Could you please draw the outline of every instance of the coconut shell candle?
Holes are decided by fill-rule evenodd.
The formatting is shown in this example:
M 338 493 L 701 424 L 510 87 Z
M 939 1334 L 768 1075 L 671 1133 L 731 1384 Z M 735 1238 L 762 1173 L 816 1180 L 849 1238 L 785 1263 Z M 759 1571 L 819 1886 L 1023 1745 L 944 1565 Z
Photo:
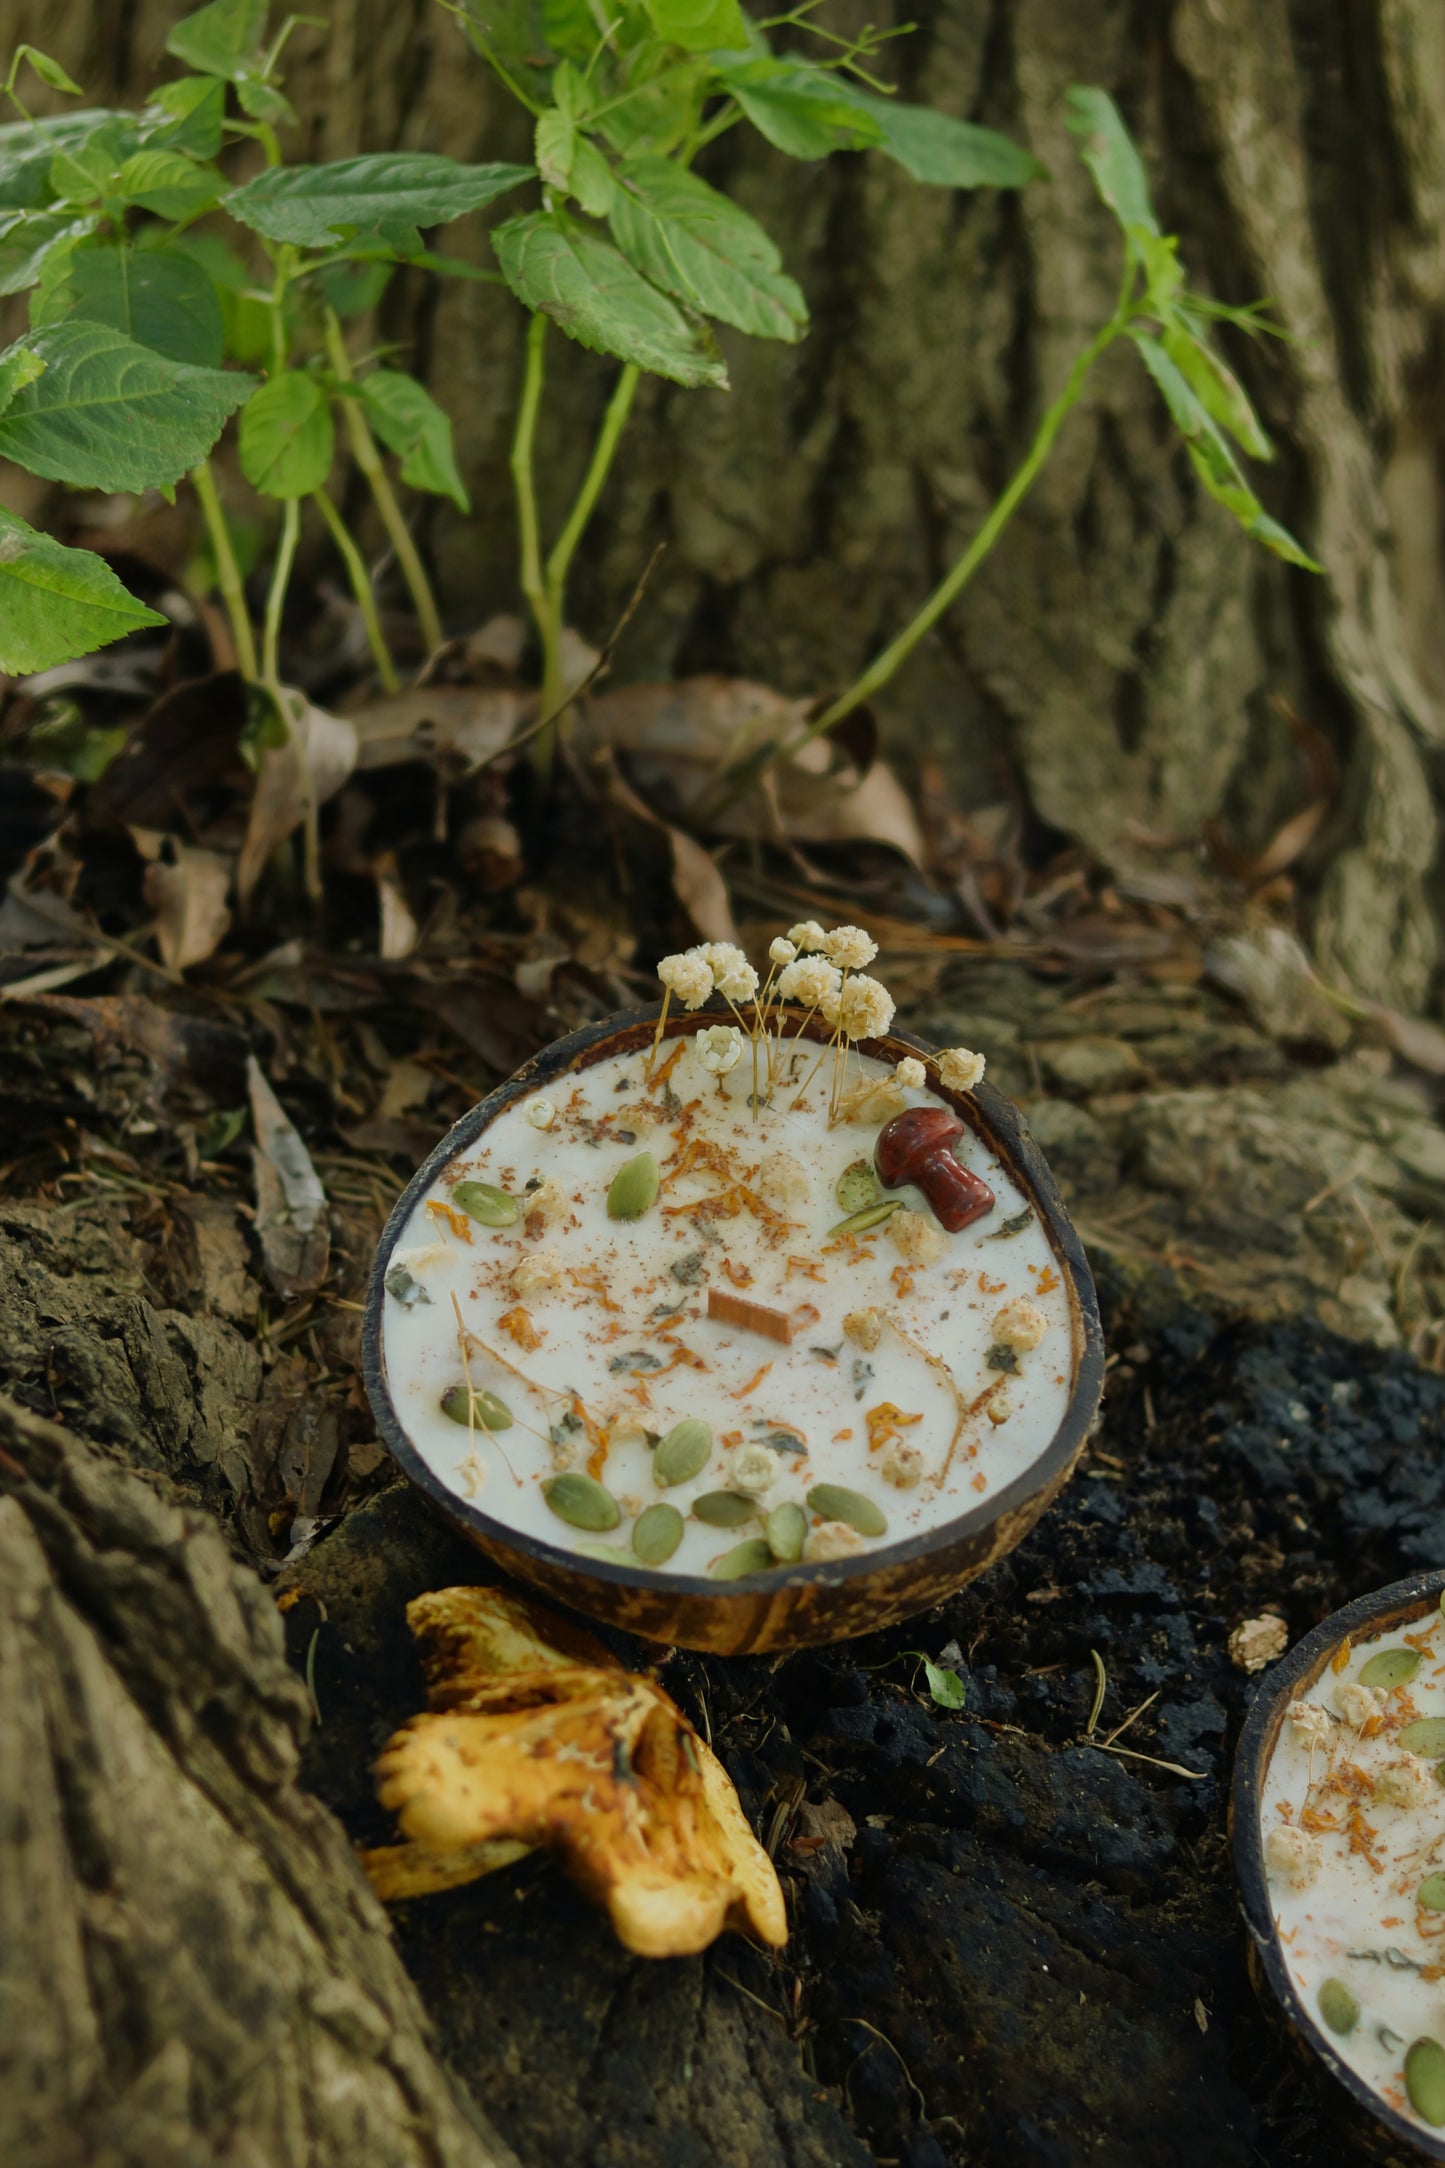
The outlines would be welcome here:
M 860 1630 L 933 1601 L 1023 1532 L 1078 1453 L 1097 1399 L 1102 1370 L 1091 1284 L 1056 1193 L 1004 1101 L 980 1108 L 983 1058 L 964 1048 L 931 1058 L 888 1036 L 893 1010 L 862 929 L 807 926 L 774 943 L 763 980 L 738 949 L 717 943 L 662 961 L 663 1004 L 655 1019 L 619 1020 L 551 1049 L 455 1131 L 405 1194 L 383 1241 L 368 1322 L 368 1382 L 384 1433 L 410 1473 L 513 1569 L 566 1599 L 663 1637 L 717 1647 L 763 1646 Z
M 1264 1974 L 1303 2035 L 1379 2123 L 1380 2149 L 1390 2155 L 1403 2137 L 1414 2152 L 1445 2160 L 1445 1630 L 1437 1574 L 1369 1597 L 1324 1624 L 1270 1677 L 1241 1742 L 1234 1803 L 1235 1841 L 1249 1921 Z

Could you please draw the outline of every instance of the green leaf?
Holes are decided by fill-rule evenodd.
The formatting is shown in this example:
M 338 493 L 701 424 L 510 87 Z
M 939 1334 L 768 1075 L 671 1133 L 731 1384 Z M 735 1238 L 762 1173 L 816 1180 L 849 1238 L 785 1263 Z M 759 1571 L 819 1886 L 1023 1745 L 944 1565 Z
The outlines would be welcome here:
M 262 62 L 268 9 L 266 0 L 215 0 L 173 27 L 166 39 L 166 52 L 199 72 L 233 81 L 257 72 Z
M 1185 274 L 1178 258 L 1179 242 L 1177 237 L 1164 236 L 1140 226 L 1125 226 L 1126 239 L 1146 274 L 1146 289 L 1140 307 L 1161 319 L 1169 315 L 1183 287 Z
M 876 122 L 882 136 L 877 147 L 921 183 L 957 188 L 992 187 L 1020 187 L 1032 180 L 1047 177 L 1044 167 L 1025 149 L 999 133 L 935 110 L 875 94 L 851 82 L 837 81 L 834 89 L 851 105 Z
M 966 1690 L 964 1682 L 954 1670 L 938 1665 L 923 1657 L 923 1667 L 930 1694 L 935 1703 L 945 1708 L 956 1710 L 966 1706 Z
M 287 500 L 310 494 L 321 486 L 329 471 L 334 450 L 334 425 L 327 397 L 314 377 L 300 371 L 283 371 L 265 382 L 242 410 L 239 428 L 239 457 L 244 477 L 262 494 Z
M 541 0 L 541 25 L 545 41 L 557 54 L 570 54 L 576 58 L 589 58 L 599 39 L 598 25 L 586 0 Z
M 316 275 L 328 305 L 344 318 L 362 313 L 378 305 L 393 274 L 394 265 L 389 261 L 354 264 L 339 260 L 321 266 Z
M 160 87 L 141 116 L 141 135 L 145 146 L 186 152 L 202 160 L 214 159 L 221 150 L 226 97 L 225 82 L 206 76 L 190 76 Z
M 90 652 L 145 626 L 162 626 L 168 621 L 129 593 L 103 560 L 91 553 L 65 547 L 11 515 L 0 510 L 0 671 L 12 676 L 28 675 Z
M 134 145 L 136 129 L 117 118 L 91 132 L 80 144 L 55 152 L 50 169 L 50 184 L 57 198 L 77 204 L 99 203 L 112 191 L 116 172 Z
M 224 322 L 216 286 L 200 261 L 181 251 L 159 247 L 139 250 L 122 243 L 87 242 L 72 250 L 60 274 L 32 307 L 32 323 L 52 323 L 74 316 L 121 331 L 141 345 L 179 361 L 207 368 L 219 368 L 224 355 Z
M 32 350 L 21 346 L 9 348 L 0 359 L 0 414 L 10 405 L 17 392 L 40 375 L 45 365 L 41 357 Z
M 1135 329 L 1130 334 L 1184 439 L 1191 462 L 1209 494 L 1230 511 L 1243 530 L 1286 561 L 1315 572 L 1323 569 L 1283 527 L 1267 515 L 1244 477 L 1223 434 L 1169 354 L 1155 338 Z
M 230 413 L 246 398 L 254 380 L 245 375 L 183 365 L 142 347 L 110 327 L 73 319 L 30 333 L 22 343 L 45 361 L 45 373 L 20 391 L 0 420 L 0 454 L 44 478 L 110 491 L 142 490 L 171 484 L 208 454 Z
M 571 118 L 557 107 L 545 109 L 537 120 L 534 133 L 534 156 L 539 177 L 550 187 L 567 191 L 577 140 L 577 134 Z
M 25 60 L 36 76 L 49 87 L 68 95 L 81 96 L 83 91 L 54 59 L 31 45 L 21 44 L 16 48 L 15 61 Z
M 707 337 L 686 320 L 674 303 L 652 286 L 613 247 L 553 212 L 535 212 L 512 219 L 493 231 L 491 238 L 507 283 L 529 309 L 550 315 L 568 335 L 594 350 L 608 353 L 684 385 L 727 386 L 726 368 Z
M 198 163 L 175 151 L 148 148 L 127 157 L 115 175 L 111 199 L 138 206 L 168 220 L 187 221 L 214 207 L 225 185 L 214 168 Z
M 466 165 L 436 154 L 398 153 L 366 156 L 329 165 L 271 168 L 225 197 L 224 208 L 269 241 L 309 247 L 333 246 L 337 237 L 372 238 L 409 256 L 421 248 L 418 228 L 444 223 L 482 206 L 532 176 L 532 168 L 507 164 Z
M 715 65 L 716 74 L 755 127 L 778 149 L 799 160 L 816 160 L 838 150 L 857 150 L 884 145 L 880 123 L 838 86 L 831 75 L 803 64 L 770 59 L 730 60 Z
M 401 458 L 400 478 L 414 488 L 449 497 L 463 514 L 470 511 L 470 501 L 457 469 L 450 418 L 419 382 L 405 373 L 378 368 L 361 382 L 360 391 L 365 411 L 378 438 Z
M 298 118 L 293 106 L 280 90 L 256 77 L 242 75 L 236 80 L 235 89 L 238 102 L 249 117 L 273 125 L 296 126 Z
M 95 214 L 36 212 L 22 215 L 0 234 L 0 295 L 17 294 L 37 284 L 54 253 L 65 251 L 94 230 L 99 220 Z
M 100 127 L 111 124 L 117 117 L 100 108 L 0 126 L 0 210 L 35 208 L 48 199 L 50 167 L 57 150 L 77 147 Z
M 1136 225 L 1157 236 L 1160 230 L 1152 207 L 1145 170 L 1135 146 L 1111 97 L 1102 89 L 1089 86 L 1073 86 L 1067 93 L 1067 126 L 1082 142 L 1080 157 L 1092 176 L 1098 193 L 1125 229 Z
M 644 0 L 647 14 L 658 36 L 690 52 L 709 52 L 716 49 L 737 49 L 747 45 L 747 28 L 738 0 Z
M 1164 349 L 1212 420 L 1234 437 L 1248 455 L 1265 460 L 1273 458 L 1273 446 L 1264 431 L 1243 388 L 1236 377 L 1206 343 L 1177 320 L 1166 323 L 1161 336 Z
M 767 233 L 740 207 L 693 174 L 664 159 L 648 159 L 623 167 L 610 215 L 613 235 L 628 260 L 652 283 L 697 310 L 754 336 L 797 341 L 809 321 L 801 289 L 782 272 L 779 252 Z
M 578 137 L 571 169 L 571 191 L 584 212 L 595 217 L 606 217 L 610 211 L 616 195 L 616 184 L 612 169 L 603 155 L 587 137 Z

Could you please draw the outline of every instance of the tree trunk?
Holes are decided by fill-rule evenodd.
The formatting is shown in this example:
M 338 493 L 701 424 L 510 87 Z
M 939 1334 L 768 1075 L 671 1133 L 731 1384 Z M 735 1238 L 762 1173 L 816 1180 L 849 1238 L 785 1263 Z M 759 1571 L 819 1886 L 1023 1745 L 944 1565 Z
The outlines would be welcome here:
M 1326 580 L 1287 570 L 1247 543 L 1195 485 L 1131 353 L 1112 352 L 999 554 L 880 702 L 887 739 L 909 757 L 938 756 L 966 808 L 1004 796 L 1011 762 L 1042 820 L 1133 870 L 1196 849 L 1203 822 L 1223 813 L 1244 842 L 1267 836 L 1295 785 L 1278 695 L 1336 736 L 1348 785 L 1314 867 L 1325 965 L 1362 988 L 1420 1003 L 1436 960 L 1430 775 L 1445 732 L 1445 682 L 1435 637 L 1445 572 L 1438 497 L 1442 418 L 1433 369 L 1445 283 L 1445 20 L 1431 0 L 1075 0 L 980 0 L 976 7 L 928 6 L 918 33 L 894 47 L 904 93 L 1001 126 L 1031 144 L 1053 176 L 1019 195 L 923 190 L 876 157 L 799 168 L 742 130 L 716 146 L 714 168 L 773 229 L 808 291 L 815 329 L 799 350 L 724 338 L 735 385 L 730 397 L 647 383 L 580 571 L 573 609 L 590 636 L 604 636 L 656 540 L 669 550 L 619 660 L 619 674 L 734 668 L 800 694 L 838 685 L 900 624 L 980 520 L 1080 345 L 1108 314 L 1118 282 L 1118 243 L 1063 126 L 1066 86 L 1096 80 L 1112 90 L 1145 149 L 1162 215 L 1197 278 L 1232 302 L 1270 295 L 1289 341 L 1231 350 L 1284 453 L 1264 492 L 1325 563 Z M 298 157 L 339 156 L 401 142 L 469 157 L 527 156 L 526 124 L 433 0 L 335 0 L 329 32 L 298 31 L 288 52 L 288 86 L 304 115 Z M 451 409 L 479 517 L 429 506 L 429 540 L 448 607 L 459 622 L 518 600 L 505 454 L 519 379 L 522 315 L 496 287 L 455 283 L 433 298 L 397 289 L 384 328 L 409 343 Z M 153 77 L 177 0 L 101 0 L 90 10 L 5 0 L 6 37 L 42 42 L 95 94 L 135 98 Z M 614 372 L 555 338 L 541 448 L 553 516 L 575 485 Z M 836 24 L 862 23 L 862 0 L 839 0 Z M 486 257 L 474 225 L 452 240 Z

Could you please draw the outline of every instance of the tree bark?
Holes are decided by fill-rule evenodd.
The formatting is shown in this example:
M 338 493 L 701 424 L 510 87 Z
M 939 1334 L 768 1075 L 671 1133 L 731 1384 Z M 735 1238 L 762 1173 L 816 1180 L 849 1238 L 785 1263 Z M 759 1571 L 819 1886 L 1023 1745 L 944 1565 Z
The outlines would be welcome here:
M 515 2168 L 514 2158 L 455 2093 L 428 2046 L 426 2020 L 340 1825 L 295 1783 L 308 1717 L 307 1694 L 286 1664 L 279 1615 L 255 1576 L 235 1564 L 215 1523 L 164 1498 L 78 1437 L 9 1402 L 0 1402 L 0 1820 L 6 1858 L 0 1892 L 0 2158 L 20 2168 L 432 2168 Z
M 714 147 L 713 168 L 775 232 L 809 293 L 815 329 L 798 350 L 724 338 L 735 385 L 730 397 L 647 383 L 578 575 L 573 610 L 584 631 L 604 636 L 656 540 L 669 551 L 619 657 L 618 675 L 727 667 L 801 694 L 842 685 L 908 614 L 979 522 L 1080 345 L 1109 313 L 1118 281 L 1118 243 L 1063 126 L 1068 84 L 1101 81 L 1117 97 L 1147 156 L 1161 213 L 1197 279 L 1231 302 L 1271 295 L 1289 342 L 1230 348 L 1284 454 L 1263 493 L 1325 563 L 1326 580 L 1287 570 L 1247 543 L 1195 485 L 1132 353 L 1111 353 L 1000 552 L 879 704 L 887 740 L 913 758 L 937 756 L 965 807 L 999 799 L 1015 771 L 1042 820 L 1135 872 L 1196 851 L 1202 824 L 1222 813 L 1245 843 L 1266 837 L 1297 784 L 1277 695 L 1334 734 L 1348 767 L 1339 811 L 1313 862 L 1325 966 L 1364 989 L 1420 1003 L 1436 962 L 1431 775 L 1445 732 L 1445 683 L 1434 637 L 1445 580 L 1439 494 L 1442 416 L 1432 368 L 1445 292 L 1445 27 L 1434 0 L 1075 0 L 986 0 L 924 9 L 918 33 L 894 46 L 903 93 L 1006 128 L 1040 154 L 1052 177 L 1019 195 L 923 190 L 877 157 L 800 168 L 742 130 Z M 527 128 L 434 0 L 336 0 L 328 32 L 298 31 L 288 51 L 287 81 L 304 117 L 296 157 L 317 158 L 404 143 L 470 157 L 528 156 Z M 518 601 L 506 453 L 520 373 L 521 313 L 498 288 L 457 282 L 432 295 L 400 281 L 384 316 L 448 403 L 479 517 L 431 504 L 423 512 L 447 607 L 459 623 Z M 97 95 L 136 99 L 159 67 L 177 0 L 103 0 L 86 10 L 4 0 L 5 43 L 35 37 Z M 577 483 L 614 371 L 554 337 L 540 447 L 552 519 Z M 450 244 L 486 258 L 480 232 L 459 227 Z M 837 26 L 863 22 L 862 0 L 839 0 Z

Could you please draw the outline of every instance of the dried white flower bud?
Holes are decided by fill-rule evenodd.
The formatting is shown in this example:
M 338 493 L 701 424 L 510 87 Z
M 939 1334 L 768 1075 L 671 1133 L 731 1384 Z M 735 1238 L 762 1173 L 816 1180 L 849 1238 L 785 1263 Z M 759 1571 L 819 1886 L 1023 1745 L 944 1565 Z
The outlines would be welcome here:
M 815 921 L 804 921 L 789 928 L 787 938 L 799 953 L 822 951 L 827 939 L 824 929 Z
M 860 1554 L 864 1549 L 863 1540 L 855 1530 L 844 1522 L 822 1522 L 806 1539 L 803 1556 L 806 1562 L 826 1562 L 850 1558 Z
M 766 1200 L 785 1206 L 807 1202 L 810 1190 L 809 1177 L 804 1167 L 794 1156 L 782 1151 L 766 1154 L 759 1167 L 758 1188 Z
M 1048 1318 L 1040 1308 L 1026 1297 L 1018 1297 L 1003 1306 L 993 1319 L 992 1334 L 995 1343 L 1022 1351 L 1031 1350 L 1038 1345 L 1048 1328 Z
M 846 925 L 835 929 L 825 936 L 823 946 L 830 961 L 841 968 L 848 970 L 860 969 L 874 959 L 878 952 L 877 943 L 861 927 Z
M 1385 1706 L 1388 1698 L 1386 1689 L 1365 1687 L 1357 1682 L 1349 1682 L 1336 1687 L 1333 1698 L 1337 1711 L 1346 1722 L 1357 1729 L 1362 1727 L 1373 1717 L 1381 1713 Z
M 926 1082 L 926 1071 L 923 1061 L 909 1055 L 897 1064 L 894 1074 L 897 1084 L 906 1089 L 922 1089 Z
M 836 992 L 841 976 L 837 969 L 820 956 L 800 956 L 797 960 L 785 966 L 779 974 L 777 989 L 780 998 L 810 1009 L 821 1007 Z
M 879 1472 L 883 1480 L 899 1489 L 915 1488 L 921 1479 L 924 1467 L 924 1458 L 920 1448 L 901 1440 L 895 1440 L 886 1449 L 879 1464 Z
M 905 1207 L 893 1213 L 886 1223 L 887 1234 L 906 1261 L 916 1266 L 927 1267 L 939 1262 L 947 1246 L 947 1236 L 934 1219 Z
M 778 937 L 771 942 L 769 950 L 770 961 L 777 966 L 782 966 L 794 960 L 798 953 L 796 945 L 789 939 Z
M 1418 1808 L 1439 1797 L 1439 1788 L 1430 1767 L 1417 1756 L 1407 1753 L 1389 1763 L 1375 1778 L 1374 1795 L 1375 1802 L 1406 1809 Z
M 743 1047 L 742 1035 L 736 1026 L 719 1025 L 704 1029 L 696 1034 L 693 1041 L 693 1050 L 699 1062 L 709 1073 L 720 1077 L 730 1072 L 741 1058 Z
M 961 1047 L 945 1050 L 937 1056 L 937 1065 L 940 1081 L 946 1090 L 958 1093 L 972 1092 L 981 1081 L 985 1073 L 986 1063 L 982 1055 Z
M 758 973 L 750 964 L 741 948 L 729 943 L 707 943 L 702 945 L 702 952 L 711 970 L 716 990 L 735 1005 L 751 999 L 758 989 Z
M 567 1214 L 570 1208 L 568 1193 L 556 1177 L 549 1176 L 522 1198 L 524 1233 L 535 1239 L 545 1227 Z
M 843 1326 L 845 1336 L 869 1353 L 878 1347 L 886 1319 L 884 1313 L 875 1308 L 868 1307 L 850 1312 L 844 1317 Z
M 997 1426 L 1007 1421 L 1014 1412 L 1014 1404 L 1006 1386 L 1000 1386 L 987 1403 L 986 1410 L 989 1421 Z
M 714 976 L 709 962 L 700 949 L 694 949 L 664 957 L 657 966 L 657 976 L 667 990 L 689 1010 L 695 1010 L 705 1003 L 714 990 Z
M 1286 1715 L 1295 1737 L 1302 1746 L 1312 1747 L 1326 1743 L 1335 1731 L 1335 1722 L 1320 1704 L 1298 1699 L 1287 1707 Z
M 524 1119 L 534 1128 L 543 1132 L 552 1130 L 557 1118 L 557 1112 L 554 1102 L 543 1096 L 538 1095 L 528 1099 L 523 1108 Z
M 888 1029 L 895 1012 L 895 1003 L 882 983 L 875 978 L 861 974 L 844 979 L 839 993 L 836 1022 L 850 1042 L 878 1037 Z
M 562 1258 L 556 1251 L 545 1249 L 523 1256 L 510 1273 L 511 1290 L 520 1298 L 533 1297 L 560 1287 L 564 1278 L 564 1266 Z
M 1322 1863 L 1323 1853 L 1318 1838 L 1304 1831 L 1288 1827 L 1279 1827 L 1270 1831 L 1266 1839 L 1264 1849 L 1267 1868 L 1271 1874 L 1300 1890 L 1308 1887 L 1314 1880 Z
M 730 1463 L 728 1472 L 732 1488 L 753 1497 L 759 1497 L 768 1492 L 779 1477 L 779 1460 L 767 1446 L 747 1445 L 737 1449 Z

